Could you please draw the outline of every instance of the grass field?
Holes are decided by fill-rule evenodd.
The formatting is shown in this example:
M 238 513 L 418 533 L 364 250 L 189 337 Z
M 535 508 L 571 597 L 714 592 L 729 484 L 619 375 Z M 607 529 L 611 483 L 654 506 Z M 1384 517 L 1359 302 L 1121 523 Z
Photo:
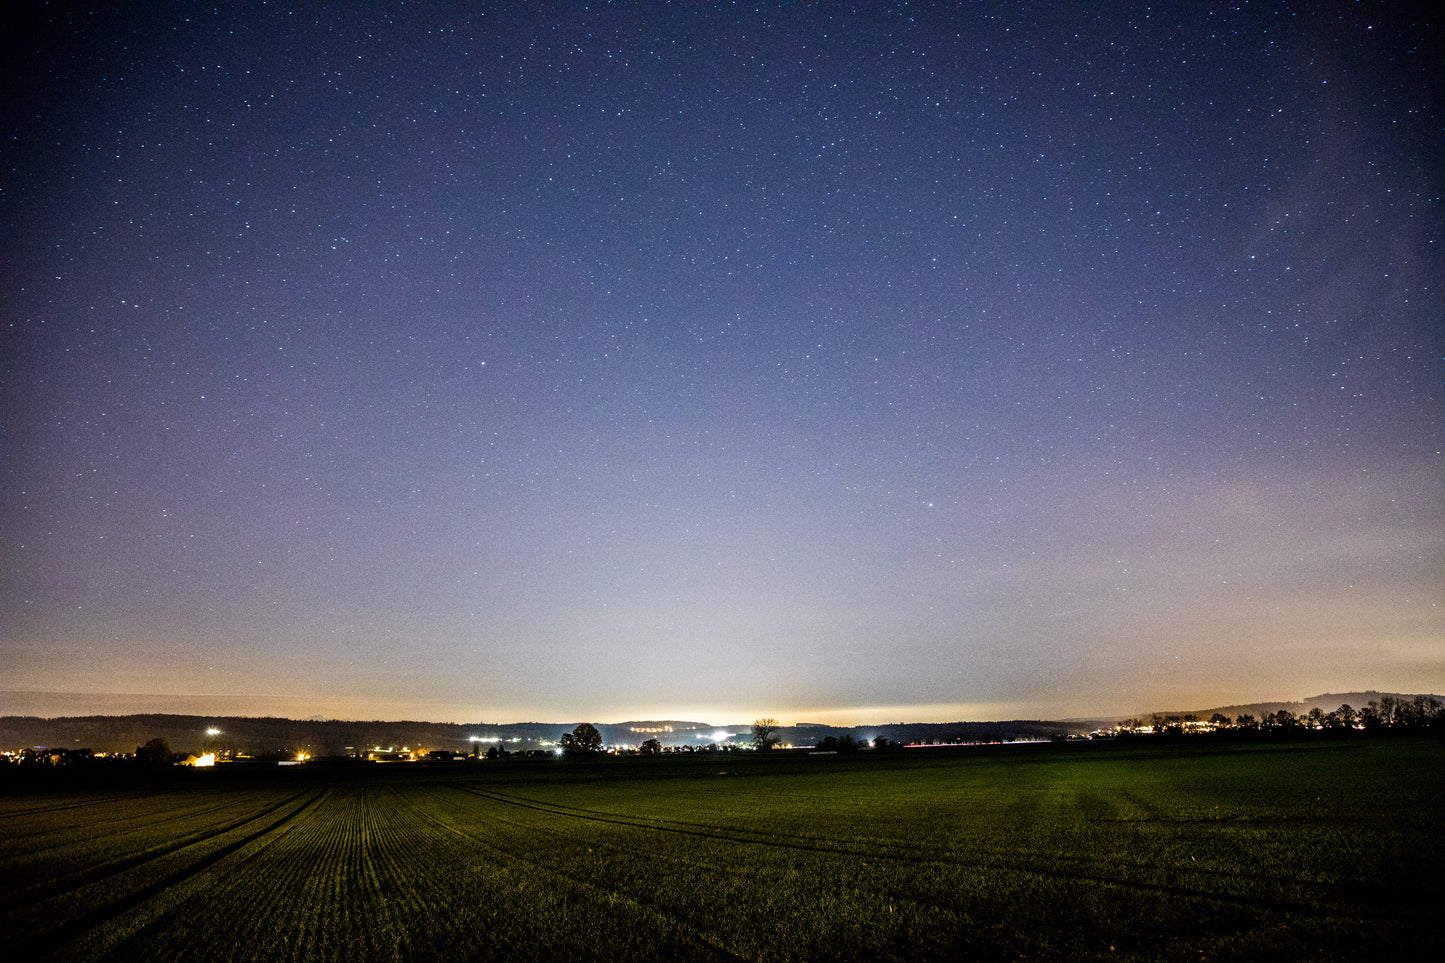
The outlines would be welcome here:
M 1408 950 L 1438 952 L 1445 895 L 1441 879 L 1445 749 L 1438 741 L 1364 740 L 1315 744 L 1215 747 L 994 747 L 962 753 L 759 758 L 750 754 L 608 760 L 594 764 L 453 764 L 168 773 L 164 784 L 67 791 L 33 788 L 0 795 L 0 945 L 5 959 L 115 960 L 926 960 L 930 959 L 1359 960 Z

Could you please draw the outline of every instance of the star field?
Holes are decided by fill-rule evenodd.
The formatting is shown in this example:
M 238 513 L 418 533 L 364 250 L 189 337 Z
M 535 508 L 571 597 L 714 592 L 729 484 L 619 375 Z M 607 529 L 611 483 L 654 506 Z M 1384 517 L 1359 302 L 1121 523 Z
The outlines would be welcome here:
M 476 721 L 540 718 L 876 721 L 1122 714 L 1359 689 L 1445 691 L 1445 304 L 1442 299 L 1440 24 L 1381 5 L 1089 7 L 813 3 L 776 5 L 586 4 L 299 9 L 32 5 L 10 16 L 4 163 L 0 650 L 11 711 L 77 713 L 99 696 L 204 697 L 212 711 Z

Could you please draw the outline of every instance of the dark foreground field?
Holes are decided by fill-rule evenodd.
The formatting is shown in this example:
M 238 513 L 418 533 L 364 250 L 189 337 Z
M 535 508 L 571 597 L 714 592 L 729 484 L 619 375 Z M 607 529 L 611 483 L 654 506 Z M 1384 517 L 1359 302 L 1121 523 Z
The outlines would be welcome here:
M 12 785 L 0 799 L 0 949 L 5 959 L 240 960 L 865 960 L 888 959 L 1357 960 L 1439 949 L 1445 893 L 1441 881 L 1445 751 L 1439 742 L 1403 740 L 1220 748 L 999 747 L 946 756 L 909 752 L 850 757 L 619 759 L 591 765 L 420 765 L 167 773 L 165 782 L 84 789 Z

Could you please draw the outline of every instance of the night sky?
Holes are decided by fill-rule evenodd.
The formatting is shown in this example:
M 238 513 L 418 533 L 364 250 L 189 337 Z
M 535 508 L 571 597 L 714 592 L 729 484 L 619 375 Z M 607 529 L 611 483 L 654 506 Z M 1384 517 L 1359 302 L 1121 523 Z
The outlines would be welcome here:
M 7 13 L 0 265 L 0 712 L 172 711 L 459 721 L 682 719 L 880 722 L 1131 714 L 1354 690 L 1445 692 L 1445 124 L 1440 23 L 1407 4 L 713 4 L 438 4 L 29 6 Z

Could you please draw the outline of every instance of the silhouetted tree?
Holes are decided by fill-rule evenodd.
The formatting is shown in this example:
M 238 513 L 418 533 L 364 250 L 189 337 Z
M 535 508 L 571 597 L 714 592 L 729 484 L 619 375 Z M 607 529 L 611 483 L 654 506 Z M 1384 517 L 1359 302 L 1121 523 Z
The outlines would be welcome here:
M 768 751 L 774 748 L 780 740 L 778 732 L 781 726 L 777 720 L 770 717 L 756 719 L 751 728 L 751 740 L 755 749 L 759 751 Z
M 157 737 L 150 740 L 144 745 L 137 747 L 135 755 L 138 762 L 148 765 L 167 765 L 171 763 L 174 757 L 166 739 Z
M 847 753 L 856 752 L 865 746 L 866 742 L 857 739 L 850 732 L 840 736 L 827 736 L 815 746 L 816 751 Z
M 1271 730 L 1292 731 L 1300 727 L 1300 720 L 1293 712 L 1287 709 L 1281 709 L 1266 715 L 1263 720 L 1263 728 Z
M 1439 700 L 1427 695 L 1418 695 L 1413 699 L 1412 708 L 1416 725 L 1438 727 L 1445 718 L 1445 709 Z
M 1166 736 L 1175 737 L 1181 736 L 1184 732 L 1184 718 L 1176 714 L 1163 715 L 1155 713 L 1152 717 L 1151 724 L 1155 732 Z
M 584 722 L 578 725 L 572 732 L 563 734 L 560 741 L 564 756 L 570 759 L 581 759 L 600 754 L 604 751 L 600 734 L 592 724 Z
M 1372 700 L 1359 712 L 1358 717 L 1359 724 L 1368 731 L 1374 731 L 1380 729 L 1385 724 L 1381 716 L 1379 704 Z
M 638 746 L 638 752 L 643 755 L 656 755 L 662 753 L 662 748 L 660 742 L 654 737 L 646 740 Z

